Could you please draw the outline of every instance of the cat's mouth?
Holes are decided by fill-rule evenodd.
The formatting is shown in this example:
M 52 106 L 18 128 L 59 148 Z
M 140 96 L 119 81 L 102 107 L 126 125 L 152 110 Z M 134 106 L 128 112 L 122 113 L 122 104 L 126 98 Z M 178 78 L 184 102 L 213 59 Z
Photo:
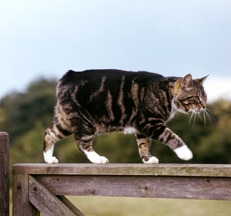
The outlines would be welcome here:
M 199 114 L 203 112 L 206 112 L 206 108 L 195 108 L 197 109 L 193 109 L 188 112 L 190 113 Z
M 199 116 L 199 119 L 205 123 L 203 124 L 206 124 L 206 120 L 208 120 L 209 121 L 211 125 L 215 124 L 215 118 L 213 116 L 212 111 L 207 108 L 202 108 L 204 107 L 197 109 L 193 109 L 188 112 L 188 113 L 192 113 L 191 114 L 189 121 L 190 123 L 193 118 L 193 126 L 194 126 L 197 116 Z
M 194 106 L 191 108 L 189 110 L 190 113 L 199 114 L 205 112 L 206 112 L 206 106 L 204 105 L 200 105 L 202 106 Z

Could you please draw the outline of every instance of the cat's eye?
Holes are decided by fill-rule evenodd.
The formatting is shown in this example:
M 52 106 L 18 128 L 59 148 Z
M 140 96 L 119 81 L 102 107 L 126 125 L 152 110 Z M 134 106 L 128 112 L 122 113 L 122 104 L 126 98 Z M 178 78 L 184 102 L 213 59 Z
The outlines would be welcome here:
M 194 100 L 199 101 L 200 100 L 198 96 L 194 96 Z
M 191 102 L 188 100 L 187 100 L 183 101 L 184 106 L 185 105 L 187 105 Z

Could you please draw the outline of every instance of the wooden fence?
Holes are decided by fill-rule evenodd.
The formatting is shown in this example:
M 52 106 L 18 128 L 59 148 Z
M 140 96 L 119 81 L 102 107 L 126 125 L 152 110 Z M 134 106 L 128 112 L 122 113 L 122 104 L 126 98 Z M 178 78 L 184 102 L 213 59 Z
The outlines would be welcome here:
M 67 199 L 66 200 L 65 195 L 87 196 L 108 196 L 131 197 L 156 198 L 172 198 L 195 199 L 218 200 L 231 200 L 231 165 L 175 164 L 158 164 L 154 165 L 140 164 L 103 164 L 99 165 L 91 164 L 56 164 L 52 165 L 44 164 L 31 164 L 15 164 L 12 169 L 13 177 L 13 216 L 39 216 L 40 212 L 45 215 L 64 216 L 85 215 Z M 9 137 L 7 133 L 0 132 L 0 216 L 9 216 Z
M 15 164 L 13 168 L 13 210 L 14 216 L 38 216 L 40 211 L 45 215 L 50 215 L 61 216 L 66 215 L 70 216 L 75 215 L 85 215 L 70 202 L 64 195 L 89 196 L 108 196 L 131 197 L 158 198 L 172 198 L 195 199 L 218 200 L 231 200 L 231 165 L 210 165 L 188 164 L 160 164 L 156 165 L 138 164 L 105 164 L 101 165 L 89 164 L 57 164 L 53 165 L 43 164 Z
M 0 132 L 0 216 L 8 216 L 9 214 L 9 138 L 8 134 L 4 132 Z

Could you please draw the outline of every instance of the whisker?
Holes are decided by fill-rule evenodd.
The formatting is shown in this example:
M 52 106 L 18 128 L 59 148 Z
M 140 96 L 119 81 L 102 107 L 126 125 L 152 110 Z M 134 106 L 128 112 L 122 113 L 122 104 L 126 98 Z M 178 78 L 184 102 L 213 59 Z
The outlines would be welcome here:
M 205 111 L 207 110 L 204 110 L 203 113 L 204 126 L 205 128 L 206 124 L 206 112 Z
M 197 115 L 194 113 L 194 120 L 192 130 L 194 128 L 196 120 Z
M 209 122 L 212 127 L 215 125 L 216 121 L 216 120 L 213 115 L 212 111 L 206 108 L 206 109 L 203 110 L 203 114 L 201 113 L 196 114 L 195 112 L 192 112 L 189 119 L 188 123 L 191 123 L 193 121 L 191 130 L 192 129 L 194 129 L 196 123 L 197 117 L 198 115 L 200 120 L 201 121 L 204 123 L 204 127 L 206 126 L 207 120 L 207 118 Z
M 192 123 L 191 122 L 193 118 L 193 122 L 191 130 L 193 130 L 193 129 L 195 125 L 196 118 L 196 114 L 193 112 L 192 112 L 190 117 L 188 123 Z
M 188 123 L 190 123 L 194 114 L 193 112 L 192 112 L 190 117 Z
M 207 115 L 209 115 L 210 116 L 213 123 L 215 124 L 216 123 L 216 119 L 212 116 L 214 116 L 214 114 L 210 109 L 206 109 Z
M 216 121 L 214 117 L 213 117 L 211 113 L 209 113 L 209 111 L 207 109 L 203 112 L 205 112 L 206 116 L 209 121 L 212 127 L 215 123 L 216 123 Z
M 216 123 L 216 120 L 213 116 L 213 115 L 212 111 L 208 109 L 207 111 L 206 109 L 207 113 L 207 114 L 211 119 L 214 124 Z
M 198 115 L 200 120 L 202 121 L 201 114 L 200 112 Z

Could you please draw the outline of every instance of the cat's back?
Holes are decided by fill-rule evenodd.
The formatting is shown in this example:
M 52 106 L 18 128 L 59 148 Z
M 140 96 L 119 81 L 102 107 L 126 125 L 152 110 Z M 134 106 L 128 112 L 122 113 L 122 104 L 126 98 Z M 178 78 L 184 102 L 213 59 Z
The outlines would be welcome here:
M 138 83 L 146 83 L 152 81 L 159 81 L 164 79 L 164 77 L 160 74 L 143 71 L 134 72 L 130 71 L 121 70 L 113 69 L 96 69 L 92 70 L 88 70 L 77 72 L 78 71 L 69 70 L 60 80 L 60 85 L 77 85 L 84 82 L 90 82 L 94 83 L 101 82 L 103 78 L 104 82 L 106 80 L 111 82 L 111 84 L 122 81 L 121 80 L 121 79 L 129 81 L 135 81 Z

